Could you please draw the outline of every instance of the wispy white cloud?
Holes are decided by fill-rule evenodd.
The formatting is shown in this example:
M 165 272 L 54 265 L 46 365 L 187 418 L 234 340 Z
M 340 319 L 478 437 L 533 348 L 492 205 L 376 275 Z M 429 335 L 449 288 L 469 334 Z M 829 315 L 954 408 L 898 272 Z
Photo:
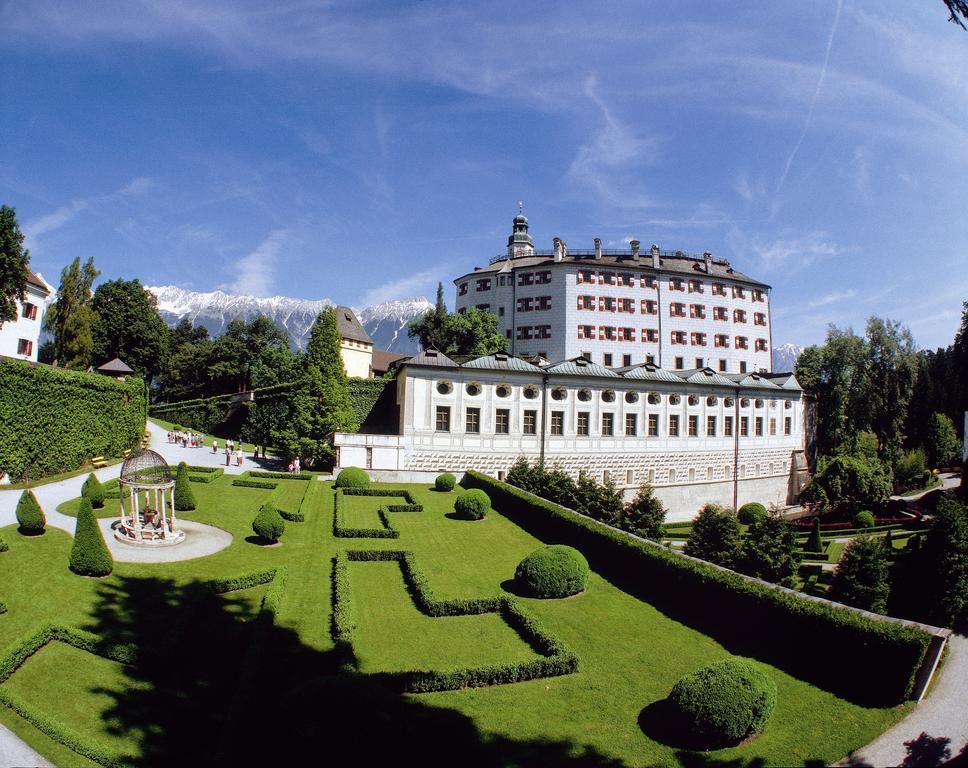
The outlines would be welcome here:
M 368 290 L 363 294 L 357 303 L 361 308 L 397 299 L 409 298 L 419 295 L 435 295 L 436 286 L 437 282 L 444 282 L 445 297 L 448 293 L 449 280 L 452 276 L 452 264 L 439 264 L 416 273 L 383 283 Z
M 857 295 L 857 291 L 853 289 L 842 291 L 834 291 L 826 294 L 816 299 L 807 302 L 806 309 L 813 309 L 841 302 L 852 298 Z
M 230 284 L 231 292 L 239 294 L 260 297 L 271 296 L 281 252 L 291 233 L 285 229 L 275 229 L 250 253 L 238 260 L 235 266 L 235 278 Z
M 143 194 L 153 188 L 155 181 L 146 177 L 136 177 L 116 191 L 103 195 L 74 199 L 48 214 L 26 221 L 22 228 L 25 236 L 29 241 L 38 239 L 43 235 L 61 228 L 75 218 L 79 213 L 120 199 Z
M 760 263 L 762 269 L 767 272 L 773 272 L 780 269 L 790 272 L 797 271 L 806 267 L 821 259 L 833 257 L 843 254 L 846 250 L 830 240 L 825 232 L 817 231 L 805 236 L 793 238 L 780 238 L 766 242 L 756 239 L 751 241 L 750 246 Z

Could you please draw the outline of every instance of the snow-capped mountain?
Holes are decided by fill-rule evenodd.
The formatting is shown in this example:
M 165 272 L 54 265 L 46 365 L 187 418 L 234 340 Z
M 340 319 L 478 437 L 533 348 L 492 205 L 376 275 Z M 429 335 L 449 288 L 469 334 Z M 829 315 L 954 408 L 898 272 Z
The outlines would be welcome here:
M 232 319 L 250 321 L 260 314 L 268 317 L 289 333 L 294 347 L 301 349 L 305 347 L 312 325 L 321 309 L 336 305 L 331 299 L 308 300 L 279 296 L 264 298 L 228 294 L 222 291 L 196 292 L 172 286 L 145 286 L 157 297 L 159 313 L 168 325 L 173 327 L 186 317 L 195 326 L 203 326 L 214 336 L 222 333 Z M 375 348 L 406 354 L 414 354 L 419 351 L 416 341 L 408 338 L 405 328 L 408 322 L 433 307 L 425 298 L 413 298 L 374 305 L 357 312 L 364 327 L 373 339 Z
M 773 348 L 772 354 L 772 368 L 773 372 L 792 372 L 798 358 L 805 348 L 801 346 L 791 343 L 787 343 Z

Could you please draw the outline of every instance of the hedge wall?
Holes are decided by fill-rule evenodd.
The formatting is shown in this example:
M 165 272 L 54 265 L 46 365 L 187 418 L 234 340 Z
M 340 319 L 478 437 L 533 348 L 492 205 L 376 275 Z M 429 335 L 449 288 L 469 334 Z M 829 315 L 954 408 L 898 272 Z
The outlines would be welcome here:
M 348 383 L 350 402 L 356 417 L 355 431 L 362 433 L 372 433 L 383 434 L 396 431 L 398 426 L 396 418 L 396 380 L 379 378 L 375 379 L 349 378 Z
M 120 457 L 124 450 L 138 447 L 144 434 L 147 402 L 144 382 L 139 378 L 130 378 L 123 382 L 101 375 L 65 370 L 17 360 L 0 359 L 0 467 L 15 481 L 21 479 L 26 471 L 33 479 L 75 469 L 95 456 Z
M 854 701 L 872 704 L 894 704 L 909 696 L 931 637 L 921 629 L 875 620 L 851 610 L 811 600 L 683 556 L 636 538 L 475 471 L 466 472 L 464 485 L 484 489 L 503 513 L 537 537 L 550 543 L 563 543 L 579 548 L 597 572 L 674 618 L 695 627 L 725 645 L 734 654 L 755 657 Z M 852 660 L 847 668 L 841 663 L 844 657 Z
M 170 404 L 154 405 L 150 406 L 149 411 L 150 415 L 181 426 L 191 430 L 197 430 L 204 433 L 213 434 L 225 431 L 218 429 L 228 421 L 233 395 L 222 395 L 209 398 L 188 400 Z

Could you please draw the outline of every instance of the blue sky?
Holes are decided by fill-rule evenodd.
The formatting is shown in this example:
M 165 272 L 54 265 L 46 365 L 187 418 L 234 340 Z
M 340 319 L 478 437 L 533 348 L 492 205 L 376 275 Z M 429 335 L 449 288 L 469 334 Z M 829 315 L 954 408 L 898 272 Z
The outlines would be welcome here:
M 712 252 L 773 286 L 774 343 L 821 341 L 828 322 L 860 329 L 872 313 L 908 323 L 921 347 L 950 343 L 968 287 L 968 34 L 949 22 L 942 2 L 562 3 L 363 2 L 162 0 L 68 1 L 0 0 L 0 200 L 16 207 L 36 269 L 56 284 L 61 268 L 76 256 L 93 256 L 104 277 L 138 277 L 145 283 L 335 300 L 356 305 L 432 293 L 439 279 L 454 302 L 449 280 L 501 252 L 520 199 L 540 248 L 559 235 L 572 247 L 590 247 L 595 236 L 614 246 L 633 237 L 671 249 Z

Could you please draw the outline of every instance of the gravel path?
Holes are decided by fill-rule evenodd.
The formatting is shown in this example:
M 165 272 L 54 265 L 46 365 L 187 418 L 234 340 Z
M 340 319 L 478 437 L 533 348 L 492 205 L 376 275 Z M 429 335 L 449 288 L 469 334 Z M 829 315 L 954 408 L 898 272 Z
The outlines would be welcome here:
M 41 766 L 47 768 L 53 765 L 32 749 L 4 725 L 0 724 L 0 768 L 18 768 L 24 766 Z

